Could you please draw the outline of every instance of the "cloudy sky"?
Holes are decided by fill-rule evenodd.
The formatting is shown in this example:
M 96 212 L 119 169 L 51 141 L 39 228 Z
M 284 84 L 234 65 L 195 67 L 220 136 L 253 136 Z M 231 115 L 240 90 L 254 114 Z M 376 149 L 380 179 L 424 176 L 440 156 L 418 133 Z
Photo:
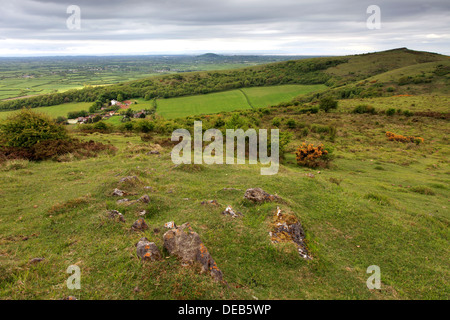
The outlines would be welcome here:
M 72 0 L 68 1 L 46 0 L 0 0 L 0 56 L 59 55 L 163 54 L 196 54 L 210 52 L 229 54 L 287 54 L 310 55 L 334 55 L 370 52 L 402 47 L 418 50 L 450 54 L 450 0 L 425 1 L 421 0 L 324 0 L 152 0 Z M 380 8 L 380 20 L 377 19 L 377 11 L 367 10 L 372 4 Z M 79 13 L 70 9 L 71 4 L 77 6 Z M 379 29 L 372 29 L 379 20 Z

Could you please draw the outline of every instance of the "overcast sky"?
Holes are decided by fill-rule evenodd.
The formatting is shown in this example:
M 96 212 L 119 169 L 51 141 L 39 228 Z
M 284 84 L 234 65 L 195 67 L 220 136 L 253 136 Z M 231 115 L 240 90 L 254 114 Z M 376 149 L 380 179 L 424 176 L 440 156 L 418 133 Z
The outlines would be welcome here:
M 374 0 L 220 0 L 72 0 L 68 1 L 46 0 L 0 0 L 0 56 L 49 55 L 100 55 L 123 54 L 196 54 L 210 52 L 229 54 L 286 54 L 309 55 L 334 55 L 364 53 L 402 47 L 418 50 L 450 54 L 450 0 L 423 1 L 419 0 L 384 1 Z M 380 29 L 369 29 L 366 22 L 375 12 L 366 13 L 370 4 L 380 7 Z M 66 13 L 70 4 L 80 7 L 80 23 L 78 28 L 77 12 Z M 370 25 L 377 21 L 370 19 Z

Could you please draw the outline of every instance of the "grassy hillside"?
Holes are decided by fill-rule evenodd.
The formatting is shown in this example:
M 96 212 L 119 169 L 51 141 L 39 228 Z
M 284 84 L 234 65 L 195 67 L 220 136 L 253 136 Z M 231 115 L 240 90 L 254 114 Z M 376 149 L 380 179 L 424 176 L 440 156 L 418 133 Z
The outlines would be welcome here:
M 260 176 L 259 165 L 173 165 L 170 159 L 171 147 L 164 147 L 160 156 L 145 154 L 166 138 L 155 134 L 151 142 L 142 142 L 139 136 L 131 133 L 93 134 L 77 134 L 78 138 L 112 143 L 120 150 L 115 154 L 104 154 L 88 160 L 74 160 L 67 156 L 63 162 L 46 161 L 39 163 L 16 161 L 3 163 L 0 173 L 0 221 L 0 297 L 14 299 L 58 299 L 71 294 L 83 299 L 406 299 L 448 299 L 450 292 L 448 262 L 449 252 L 448 223 L 449 173 L 448 120 L 420 117 L 355 114 L 343 111 L 349 107 L 345 105 L 339 113 L 299 114 L 294 107 L 237 111 L 241 119 L 260 119 L 262 128 L 270 128 L 274 118 L 280 119 L 280 130 L 294 134 L 286 159 L 276 176 Z M 163 223 L 173 221 L 180 225 L 188 221 L 202 239 L 223 272 L 228 286 L 213 282 L 208 275 L 200 274 L 195 267 L 186 267 L 165 251 L 163 261 L 142 264 L 135 255 L 135 244 L 143 235 L 162 248 Z M 302 260 L 292 244 L 272 244 L 268 232 L 277 206 L 299 218 L 306 232 L 308 247 L 313 257 L 312 261 Z M 293 150 L 303 141 L 334 146 L 335 156 L 330 168 L 309 169 L 295 165 Z M 111 193 L 121 177 L 135 174 L 143 183 L 126 188 L 132 200 L 149 193 L 150 203 L 130 206 L 118 205 Z M 257 186 L 282 198 L 282 202 L 254 205 L 242 199 L 245 189 Z M 82 272 L 81 291 L 72 292 L 66 288 L 67 266 L 77 264 Z M 368 290 L 366 268 L 371 265 L 381 266 L 382 290 Z M 416 145 L 386 140 L 385 131 L 424 137 L 424 144 Z M 142 234 L 128 231 L 143 209 L 147 210 L 146 221 L 151 228 Z M 243 213 L 243 218 L 234 219 L 220 214 L 228 204 Z M 116 209 L 124 214 L 127 222 L 123 223 L 107 219 L 107 210 Z M 219 201 L 220 207 L 200 205 L 201 201 L 213 199 Z M 427 109 L 436 98 L 423 96 L 423 107 Z M 381 98 L 388 104 L 398 104 L 397 98 Z M 46 258 L 38 264 L 29 264 L 30 258 Z M 338 128 L 334 139 L 327 128 L 332 126 Z M 213 118 L 200 116 L 206 127 Z M 295 120 L 296 126 L 290 130 L 287 120 Z M 230 119 L 233 113 L 225 113 L 224 120 Z
M 7 160 L 0 164 L 0 299 L 59 299 L 72 295 L 80 299 L 445 299 L 450 298 L 449 245 L 450 152 L 449 134 L 448 56 L 398 49 L 385 52 L 337 58 L 306 59 L 237 70 L 186 74 L 181 77 L 167 76 L 115 86 L 114 90 L 147 93 L 151 86 L 154 94 L 149 101 L 138 95 L 132 109 L 151 107 L 157 97 L 157 115 L 119 125 L 115 116 L 106 122 L 115 127 L 90 125 L 70 126 L 70 134 L 77 139 L 113 144 L 118 150 L 98 153 L 96 158 L 79 159 L 73 154 L 58 155 L 54 161 Z M 228 128 L 280 129 L 283 138 L 282 163 L 277 175 L 260 176 L 261 165 L 173 165 L 171 158 L 172 145 L 170 135 L 175 128 L 192 129 L 193 120 L 202 120 L 204 129 L 216 127 L 224 132 Z M 216 282 L 196 266 L 185 265 L 163 248 L 164 224 L 170 220 L 179 225 L 188 222 L 199 235 L 224 275 L 225 284 Z M 269 233 L 273 227 L 277 206 L 299 219 L 305 231 L 308 250 L 313 260 L 303 260 L 293 243 L 272 243 Z M 331 154 L 329 163 L 313 168 L 297 165 L 295 152 L 302 143 L 323 144 Z M 136 244 L 143 235 L 157 244 L 164 258 L 160 261 L 142 263 L 136 255 Z M 256 187 L 279 196 L 281 200 L 258 205 L 244 199 L 245 189 Z M 67 269 L 72 264 L 81 268 L 81 290 L 71 291 L 66 287 Z M 92 102 L 85 102 L 38 108 L 56 117 L 76 108 L 86 109 Z M 369 290 L 366 285 L 368 266 L 379 265 L 381 272 L 381 290 Z M 148 193 L 150 203 L 119 204 L 111 192 L 119 186 L 132 201 Z M 310 112 L 324 95 L 339 98 L 337 110 Z M 118 93 L 104 87 L 73 93 L 87 98 Z M 149 229 L 141 233 L 129 230 L 143 210 Z M 423 138 L 410 142 L 390 141 L 386 132 Z M 125 222 L 108 219 L 108 210 L 117 210 L 124 214 Z M 244 215 L 234 219 L 221 213 L 229 205 Z M 138 177 L 139 183 L 120 186 L 119 179 L 130 175 Z M 217 200 L 218 206 L 200 204 L 206 200 Z M 317 82 L 313 85 L 299 85 L 296 81 Z M 186 93 L 190 96 L 169 98 Z M 44 258 L 35 264 L 33 258 Z M 163 100 L 165 91 L 171 94 Z

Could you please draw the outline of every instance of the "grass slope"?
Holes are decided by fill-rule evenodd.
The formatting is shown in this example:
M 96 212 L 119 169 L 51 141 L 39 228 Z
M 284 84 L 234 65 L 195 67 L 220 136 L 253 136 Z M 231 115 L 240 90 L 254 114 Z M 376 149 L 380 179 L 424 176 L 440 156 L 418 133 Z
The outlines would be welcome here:
M 261 176 L 257 165 L 174 166 L 170 159 L 170 148 L 165 148 L 160 156 L 145 154 L 152 145 L 143 143 L 137 135 L 107 134 L 80 135 L 79 138 L 112 143 L 120 149 L 116 155 L 101 155 L 97 158 L 70 162 L 9 162 L 0 170 L 0 297 L 6 299 L 57 299 L 73 294 L 82 299 L 255 299 L 410 299 L 448 299 L 450 293 L 448 261 L 449 256 L 448 205 L 450 177 L 448 137 L 450 133 L 447 120 L 417 117 L 354 114 L 343 112 L 298 115 L 293 108 L 271 108 L 271 114 L 259 114 L 256 109 L 243 111 L 249 116 L 260 115 L 261 127 L 269 127 L 274 116 L 281 119 L 280 128 L 285 132 L 287 119 L 294 119 L 298 125 L 292 132 L 295 138 L 287 150 L 291 152 L 301 141 L 334 145 L 336 158 L 330 168 L 318 171 L 296 166 L 290 153 L 276 176 Z M 178 224 L 189 222 L 202 239 L 223 272 L 229 287 L 214 283 L 208 275 L 199 274 L 196 268 L 186 267 L 163 251 L 164 259 L 160 262 L 141 264 L 135 254 L 135 244 L 143 235 L 162 248 L 163 223 L 174 220 Z M 270 242 L 269 225 L 277 205 L 297 216 L 305 227 L 309 247 L 314 259 L 308 262 L 301 259 L 292 244 L 275 245 Z M 133 200 L 148 192 L 152 202 L 128 207 L 120 206 L 111 194 L 121 176 L 137 175 L 143 184 L 128 188 Z M 256 186 L 282 197 L 283 202 L 253 205 L 243 200 L 245 189 Z M 73 263 L 81 268 L 81 291 L 71 292 L 66 287 L 67 267 Z M 385 131 L 424 137 L 426 142 L 418 146 L 387 141 Z M 366 268 L 372 265 L 381 266 L 382 290 L 368 290 Z M 143 234 L 131 233 L 129 229 L 143 208 L 148 212 L 146 220 L 151 228 Z M 335 125 L 339 131 L 333 143 L 326 133 L 302 132 L 308 124 L 318 126 Z M 108 220 L 106 211 L 117 208 L 126 218 L 125 224 Z M 245 214 L 236 220 L 220 214 L 227 204 Z M 200 201 L 215 199 L 222 205 L 217 208 L 200 205 Z M 44 261 L 34 265 L 28 260 L 43 256 Z M 315 178 L 309 178 L 305 173 L 315 173 Z M 384 97 L 386 104 L 396 102 Z M 143 186 L 152 186 L 151 192 Z M 239 190 L 222 190 L 231 187 Z

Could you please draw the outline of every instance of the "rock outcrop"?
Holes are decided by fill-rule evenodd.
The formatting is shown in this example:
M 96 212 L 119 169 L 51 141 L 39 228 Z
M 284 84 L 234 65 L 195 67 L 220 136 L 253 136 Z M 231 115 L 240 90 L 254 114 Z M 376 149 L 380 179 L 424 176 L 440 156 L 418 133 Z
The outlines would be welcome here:
M 184 263 L 188 263 L 190 264 L 196 262 L 200 263 L 203 272 L 209 272 L 215 281 L 223 281 L 223 272 L 218 268 L 216 263 L 203 243 L 197 233 L 193 231 L 189 223 L 185 223 L 185 224 L 170 230 L 164 234 L 164 246 L 172 256 L 174 255 L 181 259 Z
M 131 225 L 131 230 L 134 231 L 143 231 L 148 229 L 149 228 L 144 219 L 144 218 L 140 217 L 142 218 L 140 218 L 134 222 L 132 226 Z
M 150 242 L 147 238 L 143 237 L 139 241 L 136 245 L 136 252 L 138 257 L 143 261 L 153 261 L 160 260 L 162 257 L 160 252 L 158 248 L 154 242 Z
M 245 198 L 252 202 L 257 203 L 270 202 L 275 201 L 281 199 L 276 195 L 272 195 L 266 192 L 260 188 L 249 188 L 251 189 L 247 189 L 244 195 Z

